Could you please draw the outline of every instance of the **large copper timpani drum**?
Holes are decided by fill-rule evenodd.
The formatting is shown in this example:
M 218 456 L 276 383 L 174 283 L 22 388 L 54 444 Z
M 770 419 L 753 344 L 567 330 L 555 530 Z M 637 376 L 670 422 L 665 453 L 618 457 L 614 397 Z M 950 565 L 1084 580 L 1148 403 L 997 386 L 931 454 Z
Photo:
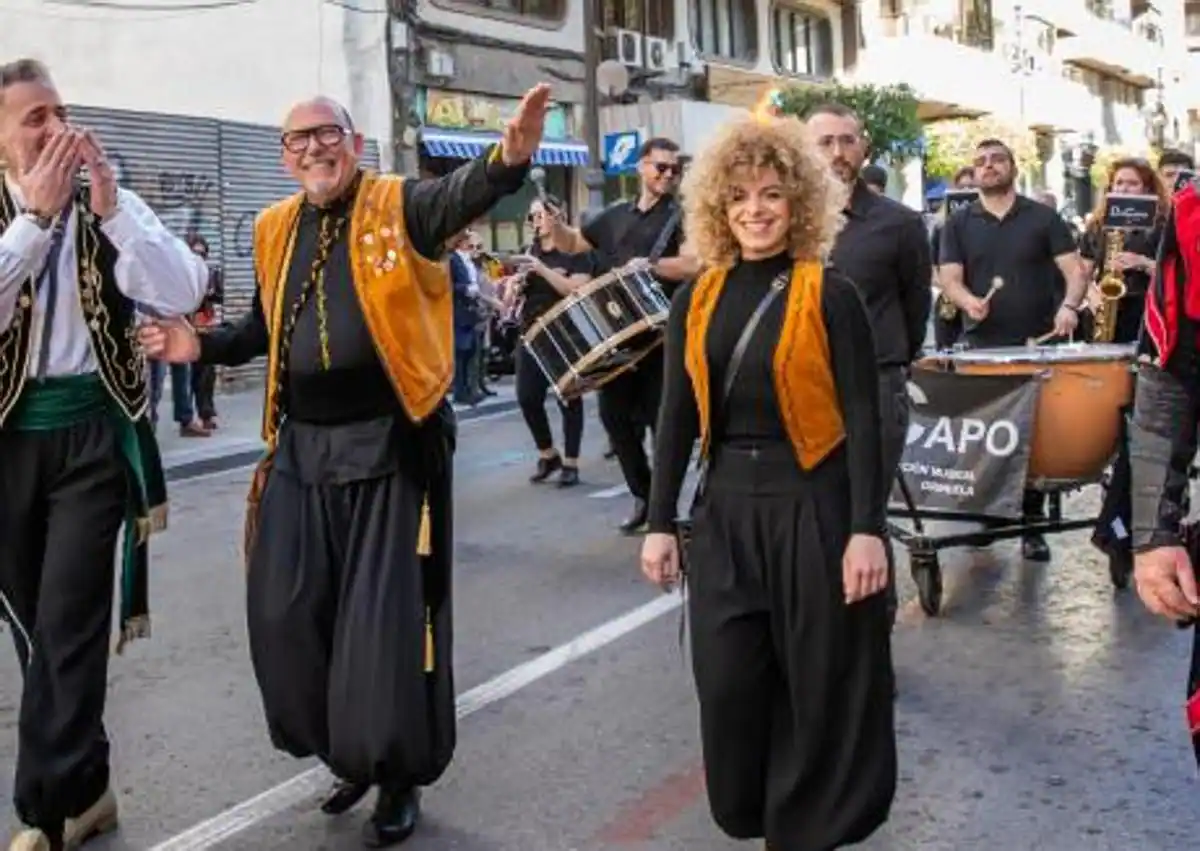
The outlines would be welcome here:
M 1026 479 L 1033 483 L 1085 483 L 1098 481 L 1117 450 L 1122 409 L 1132 401 L 1135 345 L 1097 344 L 1070 344 L 1055 346 L 1008 347 L 937 353 L 918 362 L 917 367 L 950 371 L 970 375 L 1037 375 L 1043 378 L 1036 409 L 1032 450 Z
M 522 336 L 522 343 L 546 376 L 552 389 L 560 399 L 566 401 L 598 388 L 635 365 L 662 342 L 670 302 L 651 273 L 645 269 L 625 267 L 596 278 L 563 299 L 538 319 Z

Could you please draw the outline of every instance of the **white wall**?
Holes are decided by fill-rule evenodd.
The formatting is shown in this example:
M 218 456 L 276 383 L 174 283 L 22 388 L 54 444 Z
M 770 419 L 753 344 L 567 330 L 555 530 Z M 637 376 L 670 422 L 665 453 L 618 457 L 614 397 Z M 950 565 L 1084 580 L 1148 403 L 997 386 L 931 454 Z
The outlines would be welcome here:
M 384 0 L 356 0 L 351 4 L 377 13 L 347 11 L 323 0 L 267 0 L 211 10 L 143 11 L 86 8 L 60 0 L 4 0 L 0 5 L 0 57 L 4 61 L 30 55 L 49 64 L 64 101 L 92 106 L 180 114 L 264 124 L 278 124 L 292 103 L 320 93 L 346 103 L 363 133 L 379 141 L 385 168 L 390 166 L 391 108 L 386 65 Z

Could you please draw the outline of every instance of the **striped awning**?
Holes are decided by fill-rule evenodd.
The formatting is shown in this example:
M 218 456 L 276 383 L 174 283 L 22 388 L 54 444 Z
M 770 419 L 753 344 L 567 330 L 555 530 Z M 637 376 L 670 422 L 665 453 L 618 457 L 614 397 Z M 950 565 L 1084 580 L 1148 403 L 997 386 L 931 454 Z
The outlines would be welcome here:
M 499 142 L 501 138 L 500 134 L 455 132 L 424 128 L 421 137 L 422 145 L 428 155 L 441 158 L 462 159 L 473 159 L 482 155 L 488 147 Z M 587 145 L 578 141 L 566 140 L 562 141 L 543 141 L 534 157 L 534 163 L 543 166 L 588 166 L 589 157 Z

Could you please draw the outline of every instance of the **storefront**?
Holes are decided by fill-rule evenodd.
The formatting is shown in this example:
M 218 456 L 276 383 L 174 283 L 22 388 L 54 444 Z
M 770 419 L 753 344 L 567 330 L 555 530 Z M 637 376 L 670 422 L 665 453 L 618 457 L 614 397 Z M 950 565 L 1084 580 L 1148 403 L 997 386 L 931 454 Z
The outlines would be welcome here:
M 480 156 L 491 144 L 499 141 L 504 126 L 514 113 L 520 100 L 430 88 L 419 90 L 417 108 L 422 121 L 420 156 L 422 174 L 439 175 L 450 172 L 464 161 Z M 542 143 L 534 159 L 535 164 L 546 170 L 546 191 L 566 201 L 569 216 L 574 216 L 572 200 L 577 173 L 588 166 L 587 145 L 571 136 L 570 108 L 556 103 L 547 112 Z M 503 200 L 479 226 L 485 245 L 496 251 L 514 251 L 528 243 L 530 235 L 526 221 L 529 205 L 536 196 L 534 185 L 527 183 L 520 193 Z

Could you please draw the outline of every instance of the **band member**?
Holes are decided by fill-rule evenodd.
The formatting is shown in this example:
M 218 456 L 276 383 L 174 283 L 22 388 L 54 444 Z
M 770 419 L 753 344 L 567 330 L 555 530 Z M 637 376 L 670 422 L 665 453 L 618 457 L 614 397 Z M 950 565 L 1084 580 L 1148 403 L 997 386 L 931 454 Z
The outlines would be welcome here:
M 835 174 L 849 189 L 845 226 L 836 239 L 831 257 L 832 264 L 858 286 L 872 321 L 876 352 L 879 361 L 885 507 L 903 454 L 909 422 L 908 369 L 920 354 L 927 334 L 932 298 L 932 264 L 927 230 L 921 215 L 900 203 L 871 191 L 859 176 L 868 150 L 860 119 L 850 108 L 832 103 L 815 107 L 807 117 L 808 127 Z M 896 604 L 895 582 L 889 584 L 888 596 L 894 612 Z M 889 563 L 894 566 L 894 553 L 889 541 Z
M 1080 242 L 1080 250 L 1087 279 L 1098 281 L 1111 275 L 1125 286 L 1125 295 L 1101 307 L 1102 298 L 1096 285 L 1090 288 L 1089 298 L 1095 310 L 1112 311 L 1111 322 L 1103 323 L 1113 331 L 1103 334 L 1103 342 L 1122 344 L 1136 343 L 1140 337 L 1147 291 L 1155 271 L 1157 250 L 1162 236 L 1162 224 L 1170 208 L 1170 195 L 1148 162 L 1138 159 L 1120 159 L 1110 167 L 1107 182 Z M 1122 428 L 1119 446 L 1092 542 L 1112 559 L 1126 576 L 1132 567 L 1129 532 L 1130 516 L 1130 475 L 1127 432 L 1124 425 L 1128 411 L 1122 411 Z M 1159 220 L 1152 229 L 1119 232 L 1121 243 L 1117 252 L 1112 241 L 1119 235 L 1103 228 L 1109 193 L 1133 195 L 1156 195 L 1159 200 Z
M 673 194 L 682 171 L 678 145 L 669 139 L 655 137 L 644 143 L 639 155 L 640 192 L 637 200 L 613 204 L 579 230 L 568 227 L 557 217 L 552 233 L 556 249 L 575 254 L 598 250 L 602 259 L 601 274 L 636 259 L 654 259 L 653 272 L 669 298 L 679 284 L 699 271 L 693 258 L 679 256 L 682 241 L 681 210 Z M 663 353 L 659 346 L 636 366 L 600 389 L 600 415 L 635 503 L 633 512 L 621 525 L 622 532 L 633 533 L 646 524 L 651 470 L 644 446 L 646 430 L 654 428 L 661 396 Z
M 201 337 L 181 322 L 148 325 L 139 337 L 149 353 L 170 360 L 239 364 L 266 353 L 268 360 L 264 434 L 270 453 L 254 478 L 248 516 L 248 625 L 251 655 L 273 744 L 296 757 L 318 756 L 341 780 L 321 808 L 330 815 L 347 811 L 375 784 L 381 789 L 363 839 L 369 847 L 384 847 L 407 839 L 419 820 L 419 786 L 432 784 L 444 773 L 456 745 L 451 606 L 453 412 L 446 398 L 453 376 L 452 290 L 445 256 L 449 240 L 521 185 L 540 138 L 551 88 L 542 84 L 529 92 L 489 154 L 440 179 L 410 180 L 368 172 L 359 166 L 364 142 L 344 108 L 323 97 L 293 107 L 281 135 L 283 161 L 303 190 L 260 213 L 253 234 L 258 287 L 250 314 Z
M 895 792 L 897 769 L 888 612 L 883 489 L 878 367 L 868 315 L 855 284 L 820 261 L 832 246 L 846 198 L 800 120 L 759 116 L 733 122 L 698 156 L 684 193 L 688 236 L 708 270 L 673 299 L 667 332 L 665 391 L 656 437 L 650 531 L 642 546 L 642 570 L 651 581 L 670 587 L 680 577 L 680 554 L 674 531 L 677 499 L 694 444 L 698 440 L 709 471 L 693 514 L 693 534 L 687 550 L 691 639 L 709 803 L 718 826 L 735 839 L 765 837 L 769 849 L 824 851 L 864 840 L 886 820 Z
M 1176 193 L 1164 230 L 1157 269 L 1149 288 L 1130 435 L 1132 495 L 1132 545 L 1135 556 L 1134 580 L 1139 597 L 1151 611 L 1176 623 L 1194 625 L 1200 616 L 1200 600 L 1192 554 L 1185 544 L 1182 523 L 1188 512 L 1189 470 L 1197 452 L 1197 430 L 1200 420 L 1200 277 L 1195 272 L 1200 262 L 1200 199 L 1193 184 Z M 1193 628 L 1193 645 L 1188 687 L 1188 712 L 1196 758 L 1200 759 L 1200 628 Z
M 544 407 L 550 381 L 529 352 L 521 345 L 516 353 L 516 395 L 521 410 L 539 453 L 536 469 L 529 481 L 539 484 L 558 472 L 558 485 L 566 487 L 579 483 L 578 463 L 584 427 L 583 399 L 577 398 L 560 405 L 564 435 L 564 456 L 555 449 L 551 427 Z M 540 317 L 576 288 L 596 276 L 595 253 L 569 254 L 554 249 L 550 229 L 550 216 L 540 200 L 535 200 L 530 208 L 529 219 L 535 237 L 529 249 L 521 290 L 520 325 L 522 334 L 527 332 Z M 553 209 L 563 209 L 562 202 L 552 196 L 547 199 Z
M 1011 150 L 1002 141 L 990 139 L 981 141 L 975 148 L 974 171 L 981 198 L 947 218 L 942 235 L 938 279 L 944 294 L 964 313 L 964 341 L 974 348 L 1025 345 L 1027 340 L 1051 333 L 1062 339 L 1074 333 L 1088 284 L 1072 233 L 1062 217 L 1045 205 L 1016 193 L 1017 166 Z M 1042 534 L 1028 534 L 1021 541 L 1025 559 L 1048 562 L 1052 554 Z M 1036 521 L 1045 515 L 1045 492 L 1029 489 L 1025 494 L 1023 513 L 1026 521 Z M 998 277 L 1003 286 L 988 295 Z
M 117 802 L 111 790 L 109 742 L 103 725 L 118 535 L 124 525 L 120 611 L 120 642 L 149 634 L 146 535 L 165 524 L 166 497 L 163 473 L 147 411 L 146 362 L 132 342 L 138 307 L 180 317 L 200 304 L 207 285 L 207 269 L 183 242 L 170 234 L 138 195 L 120 188 L 99 138 L 73 124 L 45 66 L 26 58 L 0 67 L 0 143 L 8 168 L 0 194 L 0 346 L 7 356 L 0 380 L 0 613 L 10 626 L 22 672 L 14 794 L 15 812 L 26 827 L 11 841 L 11 851 L 57 851 L 117 826 Z M 87 168 L 88 188 L 78 188 L 80 167 Z
M 934 303 L 934 328 L 935 346 L 939 349 L 951 349 L 963 333 L 962 313 L 940 292 Z M 947 212 L 944 208 L 938 213 L 938 218 L 932 229 L 930 237 L 932 260 L 934 267 L 934 282 L 937 282 L 937 268 L 940 264 L 940 243 Z M 955 174 L 952 185 L 954 190 L 967 190 L 975 188 L 973 167 L 965 166 Z

